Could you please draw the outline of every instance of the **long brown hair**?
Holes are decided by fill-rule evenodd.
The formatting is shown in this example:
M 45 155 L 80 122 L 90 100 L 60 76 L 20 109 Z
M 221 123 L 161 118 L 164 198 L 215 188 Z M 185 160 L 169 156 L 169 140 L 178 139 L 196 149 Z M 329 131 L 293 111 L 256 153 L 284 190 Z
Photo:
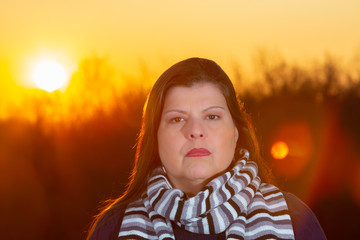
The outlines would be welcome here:
M 259 176 L 266 181 L 270 180 L 270 175 L 266 164 L 260 154 L 258 141 L 255 136 L 254 130 L 249 117 L 244 108 L 243 104 L 238 99 L 232 83 L 226 73 L 213 61 L 207 59 L 197 58 L 192 58 L 179 62 L 172 66 L 161 75 L 154 85 L 148 97 L 143 110 L 142 123 L 136 147 L 135 164 L 126 190 L 122 196 L 112 201 L 101 213 L 97 215 L 93 224 L 89 232 L 89 237 L 95 228 L 105 223 L 101 223 L 102 218 L 107 214 L 111 214 L 116 209 L 121 209 L 125 208 L 127 204 L 140 198 L 141 194 L 145 191 L 147 185 L 147 181 L 155 168 L 161 165 L 158 150 L 157 133 L 160 121 L 166 94 L 171 87 L 178 86 L 191 86 L 196 83 L 207 82 L 214 84 L 219 87 L 225 98 L 231 115 L 239 133 L 239 138 L 236 147 L 234 159 L 240 158 L 241 153 L 240 149 L 244 148 L 248 150 L 253 161 L 257 162 L 259 169 Z

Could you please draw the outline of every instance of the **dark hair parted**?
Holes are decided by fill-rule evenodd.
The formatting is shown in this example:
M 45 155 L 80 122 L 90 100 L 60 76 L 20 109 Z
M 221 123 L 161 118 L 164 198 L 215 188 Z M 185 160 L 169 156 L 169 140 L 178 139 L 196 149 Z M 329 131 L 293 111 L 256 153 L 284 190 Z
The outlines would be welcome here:
M 96 228 L 101 227 L 103 221 L 104 215 L 111 214 L 119 208 L 125 208 L 127 204 L 140 198 L 141 194 L 145 191 L 147 185 L 146 183 L 154 169 L 161 165 L 158 150 L 157 134 L 161 118 L 165 97 L 169 89 L 175 86 L 186 86 L 190 87 L 194 84 L 199 83 L 211 83 L 217 86 L 223 94 L 226 100 L 231 115 L 239 133 L 238 141 L 236 146 L 234 159 L 240 159 L 241 153 L 240 149 L 244 148 L 249 151 L 251 160 L 257 162 L 259 170 L 259 176 L 266 181 L 270 180 L 268 169 L 266 164 L 260 154 L 259 145 L 255 135 L 254 130 L 249 117 L 244 108 L 243 104 L 238 99 L 235 90 L 231 81 L 225 72 L 214 61 L 201 58 L 191 58 L 175 64 L 165 71 L 159 78 L 154 85 L 149 95 L 143 110 L 142 123 L 136 147 L 136 153 L 134 166 L 127 189 L 121 197 L 115 200 L 104 210 L 97 216 L 89 234 Z

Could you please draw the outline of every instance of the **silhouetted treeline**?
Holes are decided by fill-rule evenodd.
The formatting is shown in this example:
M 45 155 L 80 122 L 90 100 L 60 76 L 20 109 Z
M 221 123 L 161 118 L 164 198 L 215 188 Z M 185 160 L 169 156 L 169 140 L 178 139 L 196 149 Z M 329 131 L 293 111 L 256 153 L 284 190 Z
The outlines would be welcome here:
M 97 213 L 102 201 L 119 196 L 127 183 L 135 152 L 134 147 L 139 129 L 142 110 L 147 94 L 147 90 L 127 82 L 120 92 L 112 71 L 102 59 L 94 58 L 82 62 L 67 92 L 63 93 L 71 96 L 69 117 L 52 120 L 51 115 L 43 110 L 49 107 L 54 108 L 53 114 L 61 104 L 61 100 L 52 101 L 38 98 L 32 106 L 36 112 L 36 121 L 32 122 L 19 116 L 15 116 L 0 121 L 0 228 L 3 239 L 83 239 L 94 214 Z M 329 239 L 351 239 L 360 234 L 358 229 L 360 202 L 360 97 L 360 71 L 349 74 L 335 60 L 328 58 L 323 62 L 308 68 L 289 64 L 284 61 L 272 62 L 263 61 L 258 67 L 258 73 L 254 84 L 248 85 L 244 79 L 239 78 L 233 79 L 236 86 L 247 85 L 238 92 L 253 120 L 262 146 L 264 158 L 272 165 L 276 183 L 283 189 L 294 193 L 310 205 L 318 217 Z M 291 156 L 282 160 L 273 160 L 269 150 L 273 142 L 282 136 L 306 155 Z

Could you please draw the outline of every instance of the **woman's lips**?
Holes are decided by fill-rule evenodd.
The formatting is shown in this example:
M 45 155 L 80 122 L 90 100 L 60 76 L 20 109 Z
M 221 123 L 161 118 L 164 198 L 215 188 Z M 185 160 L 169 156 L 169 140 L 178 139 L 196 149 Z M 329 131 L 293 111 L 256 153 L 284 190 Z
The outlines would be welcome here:
M 207 149 L 203 148 L 194 148 L 190 150 L 186 155 L 186 157 L 200 157 L 207 156 L 211 154 Z

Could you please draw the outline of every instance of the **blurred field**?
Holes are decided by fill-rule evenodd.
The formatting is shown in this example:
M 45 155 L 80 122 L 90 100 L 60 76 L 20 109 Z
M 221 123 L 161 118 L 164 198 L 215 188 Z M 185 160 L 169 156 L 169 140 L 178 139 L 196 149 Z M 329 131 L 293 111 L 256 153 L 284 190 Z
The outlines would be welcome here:
M 49 94 L 35 89 L 22 95 L 14 106 L 9 107 L 1 102 L 0 139 L 0 230 L 3 239 L 83 239 L 94 214 L 100 206 L 100 202 L 120 195 L 127 181 L 134 157 L 134 146 L 139 128 L 142 109 L 148 90 L 148 80 L 127 78 L 120 82 L 113 69 L 102 59 L 95 58 L 85 60 L 79 64 L 79 69 L 74 75 L 66 91 Z M 359 226 L 360 216 L 360 66 L 356 61 L 350 69 L 328 56 L 323 61 L 304 66 L 288 63 L 283 60 L 268 59 L 259 57 L 251 83 L 244 78 L 240 68 L 235 67 L 231 76 L 242 100 L 254 121 L 263 150 L 263 155 L 272 167 L 276 183 L 283 189 L 294 193 L 309 205 L 318 217 L 329 239 L 353 239 L 360 234 Z M 270 153 L 271 145 L 279 139 L 288 143 L 290 151 L 286 159 L 274 160 Z

